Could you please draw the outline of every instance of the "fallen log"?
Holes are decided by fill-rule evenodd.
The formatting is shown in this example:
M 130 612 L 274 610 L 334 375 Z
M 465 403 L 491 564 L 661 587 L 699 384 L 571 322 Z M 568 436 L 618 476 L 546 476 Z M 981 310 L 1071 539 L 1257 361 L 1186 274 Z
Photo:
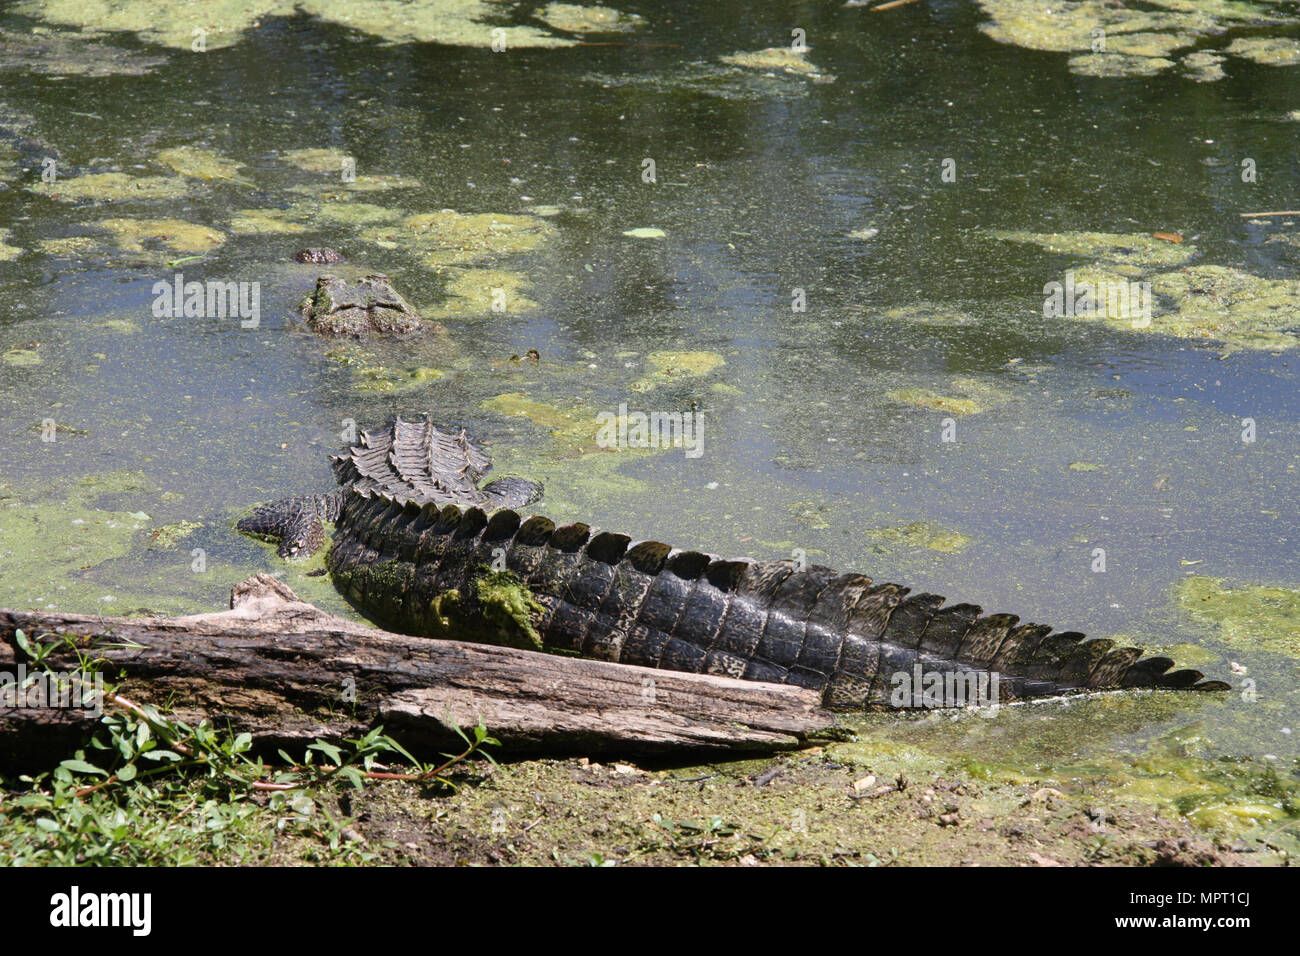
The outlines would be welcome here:
M 685 751 L 746 752 L 794 748 L 827 731 L 833 722 L 816 692 L 794 687 L 659 670 L 458 641 L 438 641 L 387 632 L 331 615 L 299 600 L 286 585 L 263 573 L 235 585 L 229 611 L 176 618 L 116 618 L 0 609 L 0 670 L 14 674 L 27 657 L 16 643 L 15 631 L 59 645 L 44 665 L 55 670 L 73 670 L 76 653 L 53 635 L 76 636 L 101 663 L 99 670 L 130 700 L 157 705 L 190 724 L 204 718 L 237 732 L 251 732 L 258 750 L 300 752 L 303 743 L 359 736 L 378 724 L 415 754 L 439 752 L 459 742 L 452 725 L 472 726 L 482 721 L 507 754 L 604 755 Z M 0 763 L 40 765 L 95 724 L 91 714 L 66 708 L 0 706 Z

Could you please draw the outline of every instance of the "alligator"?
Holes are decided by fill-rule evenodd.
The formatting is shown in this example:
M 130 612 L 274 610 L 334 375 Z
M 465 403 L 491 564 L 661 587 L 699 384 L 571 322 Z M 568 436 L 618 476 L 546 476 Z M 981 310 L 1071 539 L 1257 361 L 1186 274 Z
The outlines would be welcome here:
M 340 335 L 363 339 L 371 334 L 402 336 L 421 331 L 424 325 L 420 315 L 392 286 L 386 275 L 374 273 L 351 285 L 344 279 L 331 275 L 319 275 L 314 292 L 301 301 L 299 311 L 311 330 L 322 335 Z M 303 250 L 309 253 L 323 250 Z
M 293 261 L 300 263 L 321 264 L 332 264 L 344 261 L 344 256 L 334 249 L 322 247 L 313 247 L 300 250 L 292 256 Z
M 387 629 L 419 636 L 478 640 L 644 666 L 796 685 L 817 690 L 826 706 L 835 708 L 926 707 L 963 703 L 961 690 L 994 675 L 992 703 L 1078 692 L 1131 688 L 1227 690 L 1195 670 L 1172 670 L 1173 660 L 1074 632 L 1053 633 L 1051 628 L 925 593 L 816 565 L 800 567 L 788 560 L 729 559 L 572 523 L 558 526 L 544 515 L 520 513 L 540 498 L 541 486 L 520 478 L 500 478 L 480 487 L 492 458 L 465 434 L 398 417 L 387 427 L 363 432 L 358 443 L 331 458 L 339 487 L 330 493 L 296 497 L 261 506 L 237 524 L 238 530 L 276 540 L 284 558 L 308 556 L 325 544 L 325 520 L 336 525 L 326 564 L 338 589 L 366 616 Z M 913 676 L 926 680 L 926 693 L 898 693 Z

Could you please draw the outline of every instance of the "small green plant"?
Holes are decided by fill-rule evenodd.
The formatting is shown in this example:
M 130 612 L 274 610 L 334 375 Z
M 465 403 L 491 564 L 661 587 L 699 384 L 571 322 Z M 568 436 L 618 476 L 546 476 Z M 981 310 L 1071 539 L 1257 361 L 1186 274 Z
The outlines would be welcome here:
M 1094 863 L 1111 858 L 1116 841 L 1109 835 L 1103 834 L 1098 834 L 1091 837 L 1084 846 L 1084 858 L 1087 862 Z
M 704 823 L 668 820 L 656 812 L 651 818 L 658 838 L 646 839 L 628 858 L 664 851 L 698 860 L 733 861 L 752 854 L 756 859 L 767 859 L 772 851 L 763 845 L 779 832 L 779 828 L 767 837 L 743 832 L 738 825 L 726 822 L 719 816 L 714 816 Z
M 486 747 L 498 745 L 481 722 L 469 734 L 448 720 L 466 746 L 457 754 L 443 754 L 444 761 L 423 764 L 378 727 L 359 737 L 336 742 L 315 740 L 298 761 L 281 749 L 273 766 L 254 754 L 251 734 L 222 732 L 205 720 L 194 726 L 105 689 L 105 714 L 84 746 L 49 771 L 13 779 L 0 775 L 0 858 L 15 865 L 180 865 L 205 862 L 235 863 L 264 861 L 278 835 L 289 833 L 319 840 L 336 854 L 330 862 L 361 863 L 372 857 L 344 834 L 354 819 L 335 820 L 322 797 L 339 788 L 364 789 L 369 781 L 397 781 L 455 787 L 445 774 L 453 767 L 479 756 L 496 764 Z M 52 651 L 66 645 L 77 651 L 79 671 L 87 674 L 98 662 L 69 638 L 33 641 L 20 633 L 16 642 L 36 667 L 48 672 Z M 398 771 L 379 761 L 397 758 L 408 766 Z

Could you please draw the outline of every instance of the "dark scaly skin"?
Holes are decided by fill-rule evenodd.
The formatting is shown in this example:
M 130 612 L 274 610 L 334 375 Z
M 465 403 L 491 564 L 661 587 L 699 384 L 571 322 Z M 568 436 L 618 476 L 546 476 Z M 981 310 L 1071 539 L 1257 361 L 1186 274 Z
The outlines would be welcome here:
M 319 275 L 314 292 L 300 303 L 300 312 L 313 332 L 324 335 L 344 335 L 360 339 L 372 334 L 400 336 L 421 331 L 424 327 L 420 314 L 393 288 L 387 276 L 376 273 L 350 284 L 344 279 L 331 275 Z
M 301 496 L 282 500 L 255 509 L 252 514 L 236 523 L 239 531 L 278 541 L 277 554 L 282 558 L 289 559 L 314 554 L 325 542 L 326 536 L 323 522 L 337 520 L 343 497 L 341 489 L 322 495 Z
M 302 249 L 292 257 L 295 262 L 317 264 L 332 264 L 344 261 L 344 256 L 335 250 L 328 248 L 313 248 Z
M 457 434 L 438 429 L 427 422 L 405 422 L 400 419 L 382 433 L 365 432 L 361 443 L 344 454 L 333 456 L 333 465 L 341 487 L 327 494 L 290 497 L 261 506 L 235 525 L 239 531 L 278 541 L 277 555 L 287 559 L 310 556 L 323 546 L 326 539 L 324 522 L 337 520 L 346 489 L 353 487 L 381 491 L 401 498 L 440 503 L 476 504 L 486 507 L 521 507 L 540 497 L 540 485 L 517 478 L 501 478 L 479 489 L 478 483 L 491 465 L 491 459 L 462 432 Z M 394 448 L 393 436 L 401 439 Z
M 429 425 L 398 420 L 391 428 L 366 433 L 361 444 L 334 460 L 341 486 L 337 497 L 298 498 L 260 509 L 260 526 L 299 530 L 323 509 L 337 507 L 336 534 L 326 562 L 340 591 L 377 623 L 394 631 L 433 637 L 457 637 L 530 646 L 622 663 L 792 684 L 817 690 L 829 707 L 889 706 L 895 674 L 921 671 L 942 674 L 997 672 L 1001 701 L 1081 691 L 1141 687 L 1227 689 L 1193 670 L 1170 671 L 1170 658 L 1142 658 L 1139 650 L 1027 623 L 1007 614 L 984 615 L 975 605 L 944 606 L 943 598 L 819 566 L 798 570 L 788 561 L 729 560 L 572 524 L 559 527 L 543 516 L 524 517 L 503 504 L 533 489 L 515 478 L 477 488 L 491 461 L 474 444 Z M 527 598 L 513 616 L 491 615 L 492 587 L 513 584 Z M 300 554 L 317 538 L 294 543 Z

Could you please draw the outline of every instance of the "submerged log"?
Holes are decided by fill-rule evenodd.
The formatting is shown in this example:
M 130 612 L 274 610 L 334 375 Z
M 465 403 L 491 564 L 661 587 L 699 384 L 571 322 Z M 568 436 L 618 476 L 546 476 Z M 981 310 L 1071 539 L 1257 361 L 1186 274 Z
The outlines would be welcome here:
M 451 723 L 464 727 L 483 722 L 507 754 L 601 755 L 693 751 L 769 751 L 798 747 L 833 724 L 817 693 L 796 687 L 645 668 L 458 641 L 438 641 L 387 632 L 334 616 L 300 600 L 285 584 L 260 573 L 234 587 L 229 611 L 176 618 L 116 618 L 0 609 L 0 669 L 14 673 L 27 656 L 16 645 L 15 630 L 47 642 L 62 634 L 93 642 L 91 656 L 106 661 L 99 669 L 130 700 L 162 706 L 188 724 L 203 718 L 253 736 L 259 750 L 284 747 L 292 753 L 314 740 L 358 736 L 377 724 L 413 752 L 428 754 L 459 744 Z M 0 762 L 39 765 L 93 726 L 95 717 L 79 710 L 0 706 Z M 70 671 L 77 662 L 72 649 L 60 646 L 45 666 Z

